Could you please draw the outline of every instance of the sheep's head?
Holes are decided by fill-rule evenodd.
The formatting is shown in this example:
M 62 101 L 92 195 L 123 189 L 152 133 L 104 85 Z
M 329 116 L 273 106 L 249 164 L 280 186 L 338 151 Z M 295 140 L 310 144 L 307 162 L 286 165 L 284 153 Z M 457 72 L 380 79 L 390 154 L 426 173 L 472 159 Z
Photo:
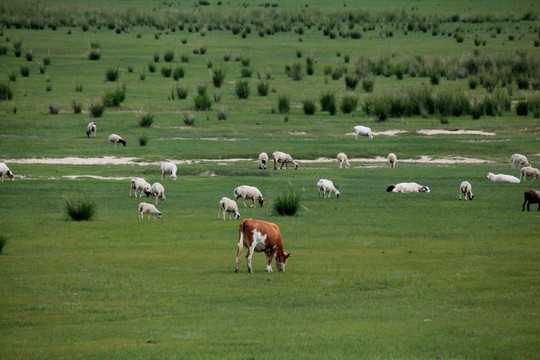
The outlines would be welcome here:
M 426 186 L 422 186 L 420 190 L 420 192 L 422 192 L 429 193 L 430 191 L 430 189 Z
M 170 178 L 174 181 L 176 181 L 177 177 L 176 175 L 172 174 L 171 174 Z
M 340 197 L 340 192 L 338 191 L 337 190 L 335 194 L 337 199 L 338 198 Z
M 299 166 L 297 162 L 293 161 L 295 171 L 297 169 L 298 169 Z
M 389 185 L 386 191 L 388 192 L 392 192 L 395 187 L 395 185 Z
M 148 197 L 151 195 L 151 190 L 149 189 L 145 189 L 144 192 L 147 198 Z
M 258 201 L 261 207 L 263 207 L 264 202 L 264 198 L 262 196 L 258 198 Z
M 158 214 L 157 214 L 159 219 L 160 219 L 162 214 L 160 213 L 162 212 L 158 212 Z
M 473 200 L 474 196 L 472 193 L 470 194 L 468 194 L 468 196 L 469 200 Z
M 11 170 L 8 170 L 6 173 L 10 180 L 13 181 L 14 181 L 14 176 Z
M 235 212 L 235 220 L 238 220 L 240 217 L 241 216 L 239 212 Z
M 489 179 L 494 176 L 494 174 L 490 172 L 486 175 L 486 179 Z

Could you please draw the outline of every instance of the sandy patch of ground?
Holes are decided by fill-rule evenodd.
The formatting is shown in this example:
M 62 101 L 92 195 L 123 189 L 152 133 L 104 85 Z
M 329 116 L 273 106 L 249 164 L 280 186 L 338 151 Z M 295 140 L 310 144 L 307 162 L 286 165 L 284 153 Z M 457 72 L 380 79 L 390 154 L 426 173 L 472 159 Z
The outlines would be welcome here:
M 101 180 L 129 180 L 133 178 L 131 177 L 109 177 L 90 175 L 64 175 L 66 176 L 62 176 L 62 178 L 66 178 L 74 180 L 76 179 L 85 178 L 89 178 Z
M 496 135 L 495 133 L 491 132 L 486 132 L 478 130 L 457 130 L 459 129 L 454 130 L 432 129 L 424 129 L 420 130 L 415 131 L 420 134 L 429 135 L 427 136 L 438 135 L 445 135 L 449 134 L 454 135 L 460 135 L 464 134 L 469 135 L 477 135 L 492 136 Z
M 428 156 L 423 155 L 417 159 L 398 159 L 398 162 L 411 163 L 438 164 L 470 164 L 487 163 L 491 163 L 492 161 L 482 159 L 452 156 L 439 159 L 433 159 Z M 388 161 L 386 157 L 378 156 L 373 158 L 349 158 L 349 163 L 355 162 L 374 163 L 383 162 L 387 163 Z M 337 162 L 335 158 L 321 157 L 314 160 L 298 160 L 299 164 L 306 163 L 308 164 L 313 163 L 322 163 Z
M 289 131 L 288 133 L 292 135 L 301 136 L 301 135 L 305 135 L 308 133 L 301 131 Z
M 215 141 L 240 141 L 247 140 L 249 139 L 241 138 L 230 138 L 210 137 L 193 138 L 185 137 L 163 137 L 161 138 L 156 138 L 156 140 L 194 140 Z
M 395 136 L 401 133 L 405 133 L 407 132 L 406 130 L 394 129 L 392 130 L 388 130 L 376 132 L 372 132 L 373 135 L 376 136 L 380 135 L 389 136 Z M 349 133 L 344 134 L 350 136 L 355 136 L 356 134 L 355 132 L 351 132 Z

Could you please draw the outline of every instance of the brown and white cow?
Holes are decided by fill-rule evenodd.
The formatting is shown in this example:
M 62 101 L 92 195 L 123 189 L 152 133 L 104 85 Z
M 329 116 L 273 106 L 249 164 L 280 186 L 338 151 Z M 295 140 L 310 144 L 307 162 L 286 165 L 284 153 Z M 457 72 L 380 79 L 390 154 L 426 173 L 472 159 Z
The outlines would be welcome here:
M 249 273 L 253 273 L 251 259 L 254 252 L 264 252 L 266 257 L 267 263 L 266 272 L 272 272 L 271 261 L 276 254 L 276 267 L 278 271 L 285 271 L 285 266 L 287 262 L 287 258 L 291 255 L 284 252 L 281 237 L 281 233 L 279 227 L 275 224 L 260 220 L 246 219 L 240 224 L 239 231 L 238 249 L 237 251 L 235 272 L 239 271 L 239 263 L 243 250 L 243 246 L 249 250 L 246 256 L 248 269 Z

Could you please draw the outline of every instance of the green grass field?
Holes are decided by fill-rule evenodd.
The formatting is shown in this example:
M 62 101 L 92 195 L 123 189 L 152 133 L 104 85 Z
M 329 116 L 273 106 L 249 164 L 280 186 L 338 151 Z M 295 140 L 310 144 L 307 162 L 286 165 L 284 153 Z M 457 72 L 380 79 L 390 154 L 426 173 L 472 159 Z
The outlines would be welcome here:
M 33 2 L 0 3 L 0 51 L 0 82 L 13 90 L 11 100 L 0 100 L 0 158 L 15 174 L 15 180 L 0 183 L 0 242 L 7 240 L 0 253 L 0 359 L 534 359 L 540 350 L 540 249 L 540 215 L 535 204 L 522 213 L 523 191 L 540 188 L 538 180 L 511 184 L 489 182 L 485 177 L 488 172 L 520 175 L 508 162 L 513 153 L 525 154 L 533 167 L 540 167 L 540 120 L 533 112 L 540 77 L 539 14 L 534 1 L 440 2 L 339 2 L 211 2 L 97 1 L 92 4 L 57 0 L 46 4 Z M 248 274 L 244 256 L 238 274 L 234 273 L 239 221 L 217 219 L 219 200 L 243 184 L 259 187 L 266 200 L 264 208 L 246 208 L 239 202 L 240 217 L 266 220 L 280 225 L 285 251 L 292 254 L 283 273 L 265 273 L 264 255 L 253 255 L 254 274 Z M 495 116 L 443 116 L 436 111 L 423 115 L 392 116 L 381 122 L 365 113 L 362 105 L 374 96 L 396 96 L 423 87 L 435 96 L 444 91 L 481 99 L 504 93 L 513 105 Z M 158 206 L 163 218 L 138 220 L 138 198 L 129 197 L 129 178 L 136 176 L 164 184 L 167 200 Z M 258 170 L 256 159 L 260 152 L 287 151 L 301 164 L 299 170 Z M 98 209 L 92 221 L 69 221 L 63 207 L 69 198 L 93 199 Z M 319 97 L 330 91 L 338 100 L 351 95 L 359 99 L 356 111 L 332 115 L 320 109 Z M 89 116 L 89 103 L 99 101 L 108 90 L 126 84 L 125 100 L 117 107 L 107 107 L 99 119 Z M 71 165 L 24 162 L 28 159 L 101 158 L 107 156 L 143 164 Z M 272 205 L 277 196 L 292 190 L 301 196 L 301 208 L 294 217 L 274 215 Z M 410 180 L 430 187 L 430 194 L 387 194 L 387 185 Z M 240 101 L 234 89 L 244 67 L 239 59 L 250 60 L 249 97 Z M 396 136 L 378 135 L 372 140 L 354 139 L 353 126 L 363 124 L 375 131 L 405 130 Z M 374 78 L 374 91 L 345 90 L 345 75 Z M 318 200 L 316 184 L 320 178 L 332 179 L 342 197 Z M 170 67 L 183 66 L 186 76 L 176 81 L 161 74 L 166 51 L 175 53 Z M 496 135 L 421 135 L 419 129 L 482 130 Z M 178 181 L 161 180 L 159 163 L 166 160 L 178 161 Z M 211 111 L 194 111 L 194 97 L 203 85 L 212 100 Z M 466 179 L 472 184 L 475 201 L 458 201 L 459 184 Z M 472 158 L 484 161 L 477 164 L 418 162 L 423 155 L 435 160 Z M 349 170 L 318 158 L 333 158 L 343 150 L 352 160 Z M 296 82 L 285 73 L 286 65 L 303 64 L 302 79 Z M 372 160 L 391 152 L 399 157 L 396 169 Z M 221 88 L 213 88 L 212 69 L 225 69 L 225 82 Z M 144 110 L 155 116 L 151 127 L 139 127 L 138 114 Z M 476 75 L 482 82 L 475 90 L 468 87 L 473 64 L 482 64 Z M 127 147 L 108 146 L 107 135 L 117 133 L 127 141 Z M 290 98 L 290 113 L 278 113 L 278 98 L 284 94 Z M 102 57 L 94 62 L 87 57 L 92 43 L 99 43 Z M 257 95 L 258 75 L 270 85 L 268 96 Z M 347 70 L 338 81 L 324 71 L 339 65 Z M 117 66 L 121 74 L 116 82 L 106 82 L 105 72 Z M 97 139 L 88 139 L 85 133 L 89 121 L 97 122 Z M 316 100 L 316 114 L 305 115 L 302 101 Z M 188 89 L 187 99 L 170 98 L 177 85 Z M 365 11 L 374 22 L 355 22 L 353 15 Z M 491 74 L 497 79 L 493 94 L 487 90 L 485 81 Z M 528 116 L 517 116 L 519 103 L 531 104 Z M 306 75 L 306 57 L 314 57 L 314 75 Z M 279 24 L 283 30 L 261 36 L 258 31 Z M 439 68 L 440 84 L 431 85 L 429 73 Z M 361 40 L 342 35 L 353 28 L 362 31 Z M 132 24 L 135 14 L 157 24 Z M 183 124 L 186 113 L 196 116 L 193 126 Z M 22 56 L 14 56 L 14 42 L 22 42 Z M 72 101 L 80 102 L 83 113 L 73 114 Z M 380 63 L 388 65 L 381 75 L 371 72 Z M 402 80 L 397 80 L 397 68 L 408 65 Z M 230 31 L 241 22 L 245 37 Z M 59 107 L 59 115 L 48 114 L 50 103 Z M 326 27 L 336 32 L 335 39 L 323 34 Z M 45 24 L 43 29 L 28 29 L 29 24 Z M 148 138 L 147 146 L 139 146 L 140 135 Z M 227 120 L 218 120 L 219 111 L 226 112 Z M 478 37 L 487 44 L 476 46 L 473 40 Z M 417 29 L 422 23 L 429 24 L 426 32 Z M 370 64 L 364 75 L 359 64 Z M 29 77 L 19 72 L 27 64 Z M 526 88 L 517 84 L 525 79 L 530 83 Z M 68 13 L 72 25 L 62 24 Z M 463 42 L 456 41 L 455 34 L 463 34 Z M 32 5 L 41 7 L 36 17 Z M 32 49 L 32 61 L 24 56 Z M 103 176 L 106 181 L 84 176 Z

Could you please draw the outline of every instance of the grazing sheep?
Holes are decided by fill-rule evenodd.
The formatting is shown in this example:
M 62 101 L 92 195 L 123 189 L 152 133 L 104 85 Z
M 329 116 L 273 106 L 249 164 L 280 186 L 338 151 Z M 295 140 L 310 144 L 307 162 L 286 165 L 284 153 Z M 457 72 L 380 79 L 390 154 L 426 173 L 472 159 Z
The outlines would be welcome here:
M 343 165 L 345 165 L 345 168 L 349 168 L 350 166 L 347 155 L 344 153 L 342 152 L 337 155 L 337 160 L 339 164 L 339 168 L 342 168 Z
M 535 203 L 539 204 L 537 211 L 540 211 L 540 191 L 534 190 L 528 190 L 524 192 L 524 201 L 522 211 L 526 210 L 525 209 L 525 204 L 527 204 L 527 211 L 530 211 L 530 204 L 535 204 Z
M 527 175 L 528 176 L 532 176 L 534 181 L 537 177 L 540 177 L 540 171 L 536 168 L 534 168 L 530 166 L 526 166 L 521 169 L 521 173 L 520 180 L 526 180 Z
M 473 200 L 474 196 L 472 193 L 472 187 L 470 183 L 466 181 L 463 181 L 460 185 L 459 201 L 460 200 L 463 193 L 465 200 L 470 199 L 468 200 Z
M 8 176 L 8 178 L 12 181 L 14 181 L 14 177 L 13 173 L 5 163 L 0 163 L 0 170 L 1 182 L 3 182 L 4 178 L 4 174 Z
M 236 220 L 240 218 L 240 214 L 238 211 L 238 207 L 236 202 L 229 198 L 225 197 L 223 197 L 220 201 L 220 207 L 218 213 L 218 220 L 220 217 L 221 212 L 223 212 L 223 220 L 225 220 L 225 216 L 227 211 L 229 214 L 229 220 L 234 212 L 235 220 Z
M 151 190 L 151 186 L 145 179 L 141 178 L 134 178 L 131 180 L 130 195 L 131 198 L 132 190 L 134 190 L 135 196 L 136 198 L 137 196 L 137 192 L 139 192 L 139 197 L 142 197 L 142 193 L 144 192 L 147 198 L 152 192 Z
M 267 153 L 263 152 L 261 153 L 260 153 L 258 158 L 259 162 L 259 169 L 266 169 L 266 165 L 268 161 L 268 157 Z
M 527 159 L 524 155 L 518 154 L 516 153 L 511 156 L 510 161 L 512 165 L 512 169 L 513 167 L 514 169 L 516 164 L 523 166 L 528 166 L 530 165 Z
M 429 194 L 430 190 L 427 186 L 423 186 L 418 184 L 414 182 L 411 182 L 407 183 L 399 183 L 396 185 L 389 185 L 386 191 L 389 192 L 403 193 L 416 192 L 424 192 Z
M 166 198 L 164 194 L 164 187 L 159 183 L 153 183 L 151 187 L 151 193 L 153 197 L 156 204 L 157 206 L 159 200 L 160 200 L 162 204 Z
M 255 207 L 255 199 L 257 199 L 261 207 L 263 207 L 264 199 L 260 191 L 255 187 L 244 185 L 234 188 L 235 202 L 241 197 L 244 205 L 246 208 L 245 199 L 252 199 L 253 203 L 250 207 Z
M 397 159 L 396 155 L 393 153 L 389 153 L 388 158 L 389 163 L 391 168 L 395 168 L 395 166 Z
M 288 166 L 288 162 L 294 165 L 294 170 L 298 169 L 298 165 L 294 159 L 288 154 L 281 152 L 277 151 L 272 154 L 272 156 L 274 163 L 274 170 L 277 170 L 277 163 L 281 163 L 281 165 L 280 169 L 282 169 L 283 165 L 285 165 L 287 170 Z
M 320 198 L 321 190 L 323 193 L 323 198 L 326 198 L 326 192 L 328 195 L 327 199 L 328 198 L 330 198 L 330 192 L 334 193 L 336 198 L 339 198 L 340 194 L 338 190 L 335 187 L 332 181 L 330 180 L 324 179 L 320 179 L 317 184 L 319 196 L 319 200 Z
M 93 136 L 95 139 L 97 131 L 97 125 L 93 122 L 89 122 L 87 126 L 87 134 L 88 138 L 90 138 L 93 132 Z
M 120 136 L 115 134 L 112 134 L 108 136 L 109 144 L 113 143 L 115 147 L 119 143 L 123 144 L 124 148 L 126 145 L 126 141 L 123 140 Z
M 369 127 L 361 126 L 355 126 L 354 128 L 356 136 L 355 139 L 358 140 L 358 137 L 359 135 L 364 136 L 371 140 L 373 137 L 371 129 Z
M 166 174 L 170 174 L 170 178 L 175 181 L 177 178 L 177 167 L 174 163 L 168 162 L 166 162 L 161 165 L 162 177 L 162 181 L 163 181 Z
M 159 219 L 160 217 L 161 219 L 161 212 L 152 204 L 144 202 L 140 203 L 138 207 L 139 213 L 139 218 L 142 219 L 144 214 L 149 214 L 148 218 L 149 220 L 152 216 L 155 220 L 155 215 L 157 215 Z
M 488 179 L 495 182 L 501 182 L 516 183 L 520 183 L 520 179 L 516 177 L 511 175 L 501 174 L 494 174 L 490 172 L 486 175 L 486 179 Z

